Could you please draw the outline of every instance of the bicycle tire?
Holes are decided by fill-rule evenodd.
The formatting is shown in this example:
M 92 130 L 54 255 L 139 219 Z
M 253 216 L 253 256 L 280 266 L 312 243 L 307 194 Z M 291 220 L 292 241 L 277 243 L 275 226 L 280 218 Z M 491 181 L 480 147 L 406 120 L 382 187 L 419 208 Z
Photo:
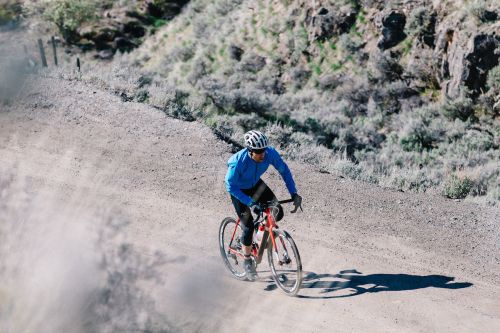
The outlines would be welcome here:
M 275 252 L 271 240 L 269 240 L 269 246 L 267 250 L 268 254 L 268 261 L 274 279 L 278 287 L 284 291 L 288 296 L 296 296 L 300 289 L 302 281 L 302 265 L 298 249 L 292 237 L 285 231 L 279 230 L 275 230 L 274 233 L 276 244 L 278 251 L 278 258 L 275 257 Z M 289 257 L 290 250 L 293 255 L 293 259 Z M 284 265 L 290 266 L 285 269 L 282 269 Z M 291 264 L 295 264 L 295 268 L 291 268 Z M 283 246 L 285 242 L 286 250 Z M 289 258 L 290 263 L 287 262 Z
M 246 275 L 243 264 L 243 260 L 234 255 L 231 255 L 228 250 L 229 250 L 229 245 L 236 222 L 235 218 L 227 217 L 221 223 L 219 230 L 219 246 L 221 255 L 224 263 L 226 267 L 233 276 L 234 277 L 240 280 L 246 280 Z M 234 239 L 237 243 L 233 248 L 239 250 L 238 245 L 240 241 L 241 232 L 242 232 L 241 228 L 238 224 L 238 229 L 235 234 Z

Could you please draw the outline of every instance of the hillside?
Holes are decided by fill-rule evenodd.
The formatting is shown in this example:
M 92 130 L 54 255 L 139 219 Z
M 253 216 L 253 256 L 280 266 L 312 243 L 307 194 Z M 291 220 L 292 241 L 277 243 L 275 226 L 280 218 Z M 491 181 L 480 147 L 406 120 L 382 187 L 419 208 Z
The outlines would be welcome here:
M 156 85 L 136 87 L 136 91 L 149 103 L 186 119 L 199 118 L 219 133 L 237 142 L 246 129 L 267 127 L 268 133 L 279 139 L 282 150 L 290 158 L 308 162 L 327 172 L 339 172 L 345 176 L 399 189 L 420 192 L 432 190 L 453 198 L 476 197 L 498 200 L 500 180 L 497 164 L 499 158 L 499 74 L 500 26 L 498 5 L 493 1 L 190 1 L 183 12 L 130 55 L 128 63 L 136 65 Z M 181 106 L 182 112 L 171 111 L 171 103 Z
M 109 2 L 59 0 L 51 2 L 23 1 L 31 16 L 26 17 L 27 22 L 43 19 L 57 26 L 68 55 L 86 57 L 83 76 L 90 81 L 105 85 L 125 99 L 146 103 L 180 119 L 202 121 L 226 141 L 239 144 L 242 133 L 251 128 L 261 128 L 279 142 L 281 151 L 287 158 L 311 164 L 318 170 L 403 191 L 440 193 L 449 198 L 470 200 L 495 205 L 500 201 L 500 119 L 499 8 L 495 1 L 474 0 L 452 1 L 318 1 L 286 0 L 276 1 L 178 0 Z M 59 3 L 71 9 L 60 15 Z M 48 34 L 51 30 L 46 21 L 41 33 Z

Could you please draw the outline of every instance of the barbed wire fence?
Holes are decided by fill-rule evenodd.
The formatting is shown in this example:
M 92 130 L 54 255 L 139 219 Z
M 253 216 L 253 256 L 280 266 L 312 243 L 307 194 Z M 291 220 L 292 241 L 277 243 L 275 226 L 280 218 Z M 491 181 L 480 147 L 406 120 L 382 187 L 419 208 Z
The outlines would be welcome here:
M 23 44 L 23 48 L 25 60 L 25 63 L 28 68 L 47 67 L 50 65 L 59 66 L 58 47 L 59 39 L 53 36 L 44 44 L 44 43 L 42 38 L 38 38 L 36 42 L 36 51 L 34 51 L 25 44 Z M 80 57 L 75 57 L 74 64 L 79 73 L 81 71 L 81 62 Z M 49 50 L 51 50 L 52 61 L 49 63 L 47 60 L 47 55 L 45 45 L 49 45 Z
M 53 36 L 42 37 L 40 38 L 6 39 L 0 41 L 0 106 L 7 105 L 18 98 L 20 93 L 24 90 L 25 85 L 30 81 L 30 74 L 34 74 L 46 68 L 57 68 L 66 71 L 69 69 L 79 77 L 82 75 L 81 68 L 81 61 L 78 54 L 70 54 L 62 48 L 60 38 Z

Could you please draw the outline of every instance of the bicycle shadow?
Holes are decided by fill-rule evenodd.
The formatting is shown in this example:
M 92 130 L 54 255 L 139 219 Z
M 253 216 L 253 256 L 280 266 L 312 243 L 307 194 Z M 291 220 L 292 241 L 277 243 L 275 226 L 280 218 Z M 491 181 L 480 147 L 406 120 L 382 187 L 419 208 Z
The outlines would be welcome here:
M 304 272 L 301 290 L 308 290 L 320 289 L 319 294 L 337 293 L 334 295 L 312 296 L 302 295 L 298 295 L 299 298 L 318 299 L 340 298 L 356 296 L 368 293 L 399 291 L 413 290 L 433 287 L 433 288 L 456 289 L 467 288 L 474 284 L 467 282 L 453 282 L 455 278 L 441 275 L 426 275 L 422 276 L 418 275 L 402 274 L 372 274 L 364 275 L 356 270 L 342 270 L 337 274 L 317 274 L 313 272 Z M 274 282 L 268 281 L 271 283 L 264 289 L 269 291 L 278 288 Z

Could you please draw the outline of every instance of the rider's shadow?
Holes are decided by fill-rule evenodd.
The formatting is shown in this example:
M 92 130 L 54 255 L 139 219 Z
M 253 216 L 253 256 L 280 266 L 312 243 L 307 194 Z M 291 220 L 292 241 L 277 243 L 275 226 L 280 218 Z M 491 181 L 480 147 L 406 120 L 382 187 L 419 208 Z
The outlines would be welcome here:
M 305 290 L 321 289 L 318 293 L 329 295 L 314 296 L 298 295 L 298 297 L 316 299 L 322 299 L 348 297 L 360 295 L 366 293 L 373 293 L 387 291 L 398 291 L 413 290 L 432 287 L 435 288 L 456 289 L 467 288 L 474 284 L 467 282 L 454 282 L 454 277 L 439 275 L 424 275 L 426 276 L 403 274 L 371 274 L 365 275 L 355 270 L 345 270 L 335 274 L 318 274 L 311 272 L 305 273 L 302 283 L 301 289 Z M 265 290 L 271 290 L 276 289 L 275 283 L 270 283 Z

